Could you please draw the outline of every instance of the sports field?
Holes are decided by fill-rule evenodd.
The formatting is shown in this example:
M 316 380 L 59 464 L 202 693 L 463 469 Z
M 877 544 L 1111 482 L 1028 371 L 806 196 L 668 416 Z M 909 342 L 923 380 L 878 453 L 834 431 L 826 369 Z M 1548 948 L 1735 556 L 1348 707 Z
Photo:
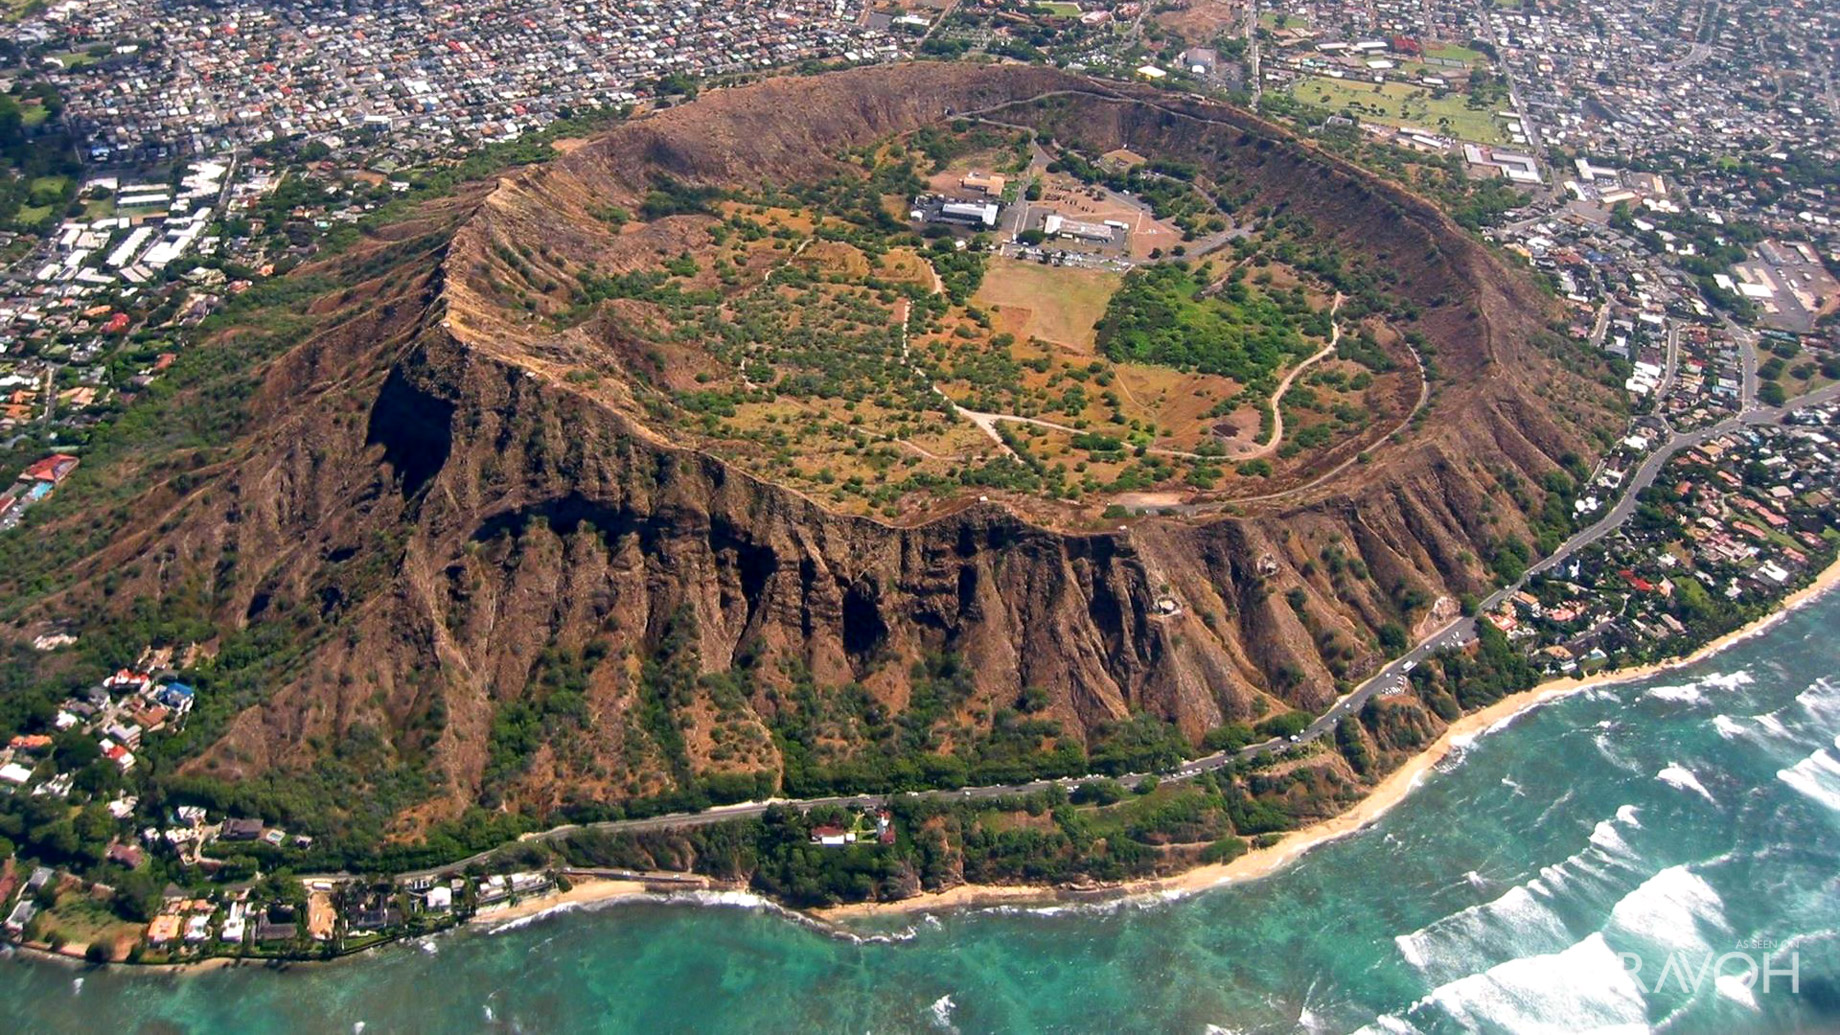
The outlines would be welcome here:
M 1465 94 L 1454 90 L 1442 98 L 1434 98 L 1431 88 L 1400 82 L 1374 83 L 1370 81 L 1308 76 L 1291 85 L 1291 94 L 1299 101 L 1341 112 L 1348 109 L 1365 121 L 1397 126 L 1406 126 L 1444 134 L 1475 143 L 1495 144 L 1508 142 L 1495 111 L 1469 108 Z

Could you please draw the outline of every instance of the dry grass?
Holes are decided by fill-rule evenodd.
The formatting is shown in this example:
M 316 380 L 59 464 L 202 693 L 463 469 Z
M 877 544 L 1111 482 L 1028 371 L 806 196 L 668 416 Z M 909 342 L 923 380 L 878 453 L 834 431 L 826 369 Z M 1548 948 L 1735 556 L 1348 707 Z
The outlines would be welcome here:
M 993 313 L 1001 330 L 1014 334 L 1020 340 L 1040 338 L 1083 356 L 1093 354 L 1096 333 L 1094 327 L 1123 280 L 1120 275 L 1103 271 L 1053 267 L 1016 259 L 1001 258 L 993 260 L 972 303 Z
M 819 274 L 835 274 L 854 279 L 860 279 L 868 274 L 870 267 L 867 257 L 857 248 L 847 243 L 819 240 L 815 240 L 800 254 L 798 262 L 815 268 Z
M 1151 16 L 1160 25 L 1178 33 L 1191 42 L 1206 42 L 1222 32 L 1237 36 L 1243 32 L 1245 17 L 1244 4 L 1238 0 L 1188 0 L 1173 10 L 1159 10 Z
M 895 248 L 889 250 L 883 257 L 876 273 L 878 277 L 897 283 L 914 283 L 933 288 L 937 282 L 935 272 L 930 262 L 911 248 Z

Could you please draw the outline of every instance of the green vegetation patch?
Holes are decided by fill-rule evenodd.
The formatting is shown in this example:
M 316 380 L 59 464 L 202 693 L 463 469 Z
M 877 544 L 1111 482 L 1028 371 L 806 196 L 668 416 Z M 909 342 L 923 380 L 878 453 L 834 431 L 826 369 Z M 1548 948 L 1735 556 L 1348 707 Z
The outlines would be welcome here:
M 1495 144 L 1508 142 L 1500 119 L 1495 115 L 1500 105 L 1492 103 L 1493 93 L 1471 94 L 1402 82 L 1376 83 L 1364 80 L 1310 76 L 1299 79 L 1291 88 L 1291 95 L 1298 101 L 1353 115 L 1364 121 L 1396 126 L 1405 126 L 1448 134 L 1466 141 Z
M 1130 273 L 1111 300 L 1099 328 L 1098 343 L 1102 352 L 1113 361 L 1150 363 L 1230 377 L 1246 385 L 1268 385 L 1287 357 L 1307 355 L 1310 349 L 1301 332 L 1314 311 L 1301 291 L 1271 292 L 1257 290 L 1236 274 L 1215 288 L 1210 264 L 1194 267 L 1178 262 L 1140 268 Z

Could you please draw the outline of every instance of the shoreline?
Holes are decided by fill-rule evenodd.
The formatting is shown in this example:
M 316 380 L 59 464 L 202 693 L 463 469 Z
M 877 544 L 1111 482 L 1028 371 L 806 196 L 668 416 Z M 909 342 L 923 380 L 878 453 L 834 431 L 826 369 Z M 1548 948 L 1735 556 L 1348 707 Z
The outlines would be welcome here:
M 847 922 L 947 910 L 1109 903 L 1156 898 L 1181 898 L 1229 884 L 1260 879 L 1278 871 L 1316 847 L 1359 832 L 1388 813 L 1414 791 L 1430 771 L 1450 755 L 1541 706 L 1593 687 L 1634 681 L 1697 663 L 1768 629 L 1795 610 L 1840 585 L 1839 558 L 1805 586 L 1786 596 L 1768 613 L 1677 658 L 1580 677 L 1572 676 L 1547 681 L 1455 719 L 1433 742 L 1389 773 L 1348 810 L 1291 832 L 1273 846 L 1252 849 L 1228 862 L 1202 865 L 1170 875 L 1091 887 L 1014 884 L 997 885 L 963 884 L 894 901 L 852 903 L 786 912 L 834 933 L 853 936 Z M 622 901 L 663 901 L 690 886 L 666 887 L 646 880 L 569 873 L 571 888 L 520 900 L 489 913 L 473 915 L 439 933 L 473 929 L 488 933 L 558 913 Z M 328 960 L 217 956 L 179 963 L 90 963 L 80 957 L 15 942 L 13 951 L 33 958 L 82 968 L 104 966 L 183 976 L 230 968 L 339 962 Z M 730 885 L 704 880 L 695 890 L 735 890 Z M 362 948 L 340 959 L 355 958 L 383 945 Z M 675 885 L 683 876 L 671 874 Z
M 530 919 L 550 912 L 578 908 L 623 898 L 649 898 L 655 895 L 644 881 L 583 876 L 570 878 L 572 886 L 566 891 L 559 891 L 522 899 L 506 907 L 485 913 L 475 913 L 456 927 L 493 927 Z
M 1268 877 L 1317 846 L 1351 835 L 1376 821 L 1411 794 L 1433 768 L 1451 754 L 1540 706 L 1590 688 L 1634 681 L 1698 663 L 1773 626 L 1795 610 L 1840 584 L 1839 558 L 1820 572 L 1810 584 L 1786 596 L 1768 613 L 1677 658 L 1612 670 L 1588 677 L 1569 676 L 1544 682 L 1457 718 L 1433 742 L 1392 771 L 1347 811 L 1291 832 L 1271 847 L 1251 849 L 1232 861 L 1204 865 L 1168 876 L 1146 878 L 1094 890 L 1040 885 L 964 885 L 894 901 L 853 903 L 805 911 L 826 924 L 944 909 L 1103 902 L 1159 896 L 1184 897 L 1227 884 Z

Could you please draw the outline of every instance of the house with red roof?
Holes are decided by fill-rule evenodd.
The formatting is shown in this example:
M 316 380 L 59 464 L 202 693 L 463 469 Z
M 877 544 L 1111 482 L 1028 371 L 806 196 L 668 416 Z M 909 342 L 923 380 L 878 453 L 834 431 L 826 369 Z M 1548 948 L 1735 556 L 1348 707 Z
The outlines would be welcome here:
M 18 479 L 22 481 L 34 481 L 49 482 L 53 484 L 61 483 L 79 464 L 79 457 L 59 453 L 50 455 L 28 466 Z

